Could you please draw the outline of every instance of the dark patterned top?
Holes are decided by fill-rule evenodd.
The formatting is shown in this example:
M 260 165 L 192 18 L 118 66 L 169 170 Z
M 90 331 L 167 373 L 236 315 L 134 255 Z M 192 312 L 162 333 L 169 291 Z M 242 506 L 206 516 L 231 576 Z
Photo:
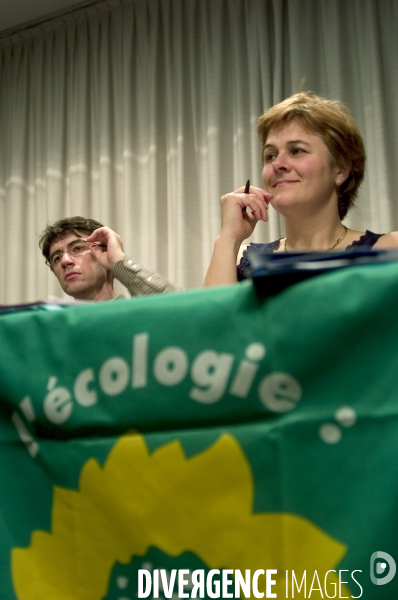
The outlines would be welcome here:
M 363 246 L 372 247 L 383 234 L 377 234 L 367 230 L 359 239 L 354 241 L 351 245 L 347 246 L 346 250 L 353 247 Z M 237 272 L 238 282 L 247 279 L 245 272 L 249 269 L 250 265 L 247 255 L 247 248 L 243 254 L 240 262 L 237 268 Z M 280 239 L 269 243 L 251 243 L 248 247 L 248 249 L 258 251 L 265 249 L 272 251 L 276 250 L 279 247 Z

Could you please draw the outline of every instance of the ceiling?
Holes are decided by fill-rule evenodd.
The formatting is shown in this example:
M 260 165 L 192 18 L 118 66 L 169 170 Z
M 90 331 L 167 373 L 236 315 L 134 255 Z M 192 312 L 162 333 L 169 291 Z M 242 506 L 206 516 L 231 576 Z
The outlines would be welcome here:
M 40 22 L 83 6 L 95 3 L 100 0 L 0 0 L 0 36 L 10 33 L 22 28 L 36 24 Z

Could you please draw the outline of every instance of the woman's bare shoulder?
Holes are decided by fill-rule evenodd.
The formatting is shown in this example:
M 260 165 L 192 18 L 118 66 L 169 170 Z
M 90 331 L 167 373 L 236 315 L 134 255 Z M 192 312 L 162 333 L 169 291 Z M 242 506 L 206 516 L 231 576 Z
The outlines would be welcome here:
M 381 236 L 378 240 L 374 245 L 373 247 L 376 249 L 389 248 L 398 248 L 398 231 L 392 231 L 394 232 L 387 233 Z

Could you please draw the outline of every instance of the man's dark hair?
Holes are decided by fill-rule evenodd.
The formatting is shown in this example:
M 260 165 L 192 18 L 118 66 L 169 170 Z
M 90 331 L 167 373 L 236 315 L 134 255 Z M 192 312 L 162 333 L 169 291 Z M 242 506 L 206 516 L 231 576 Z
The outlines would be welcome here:
M 50 248 L 53 243 L 71 234 L 74 234 L 78 236 L 82 233 L 89 235 L 98 228 L 103 227 L 101 223 L 93 219 L 83 218 L 85 217 L 76 216 L 59 220 L 47 226 L 40 236 L 39 241 L 39 246 L 47 262 L 49 258 Z

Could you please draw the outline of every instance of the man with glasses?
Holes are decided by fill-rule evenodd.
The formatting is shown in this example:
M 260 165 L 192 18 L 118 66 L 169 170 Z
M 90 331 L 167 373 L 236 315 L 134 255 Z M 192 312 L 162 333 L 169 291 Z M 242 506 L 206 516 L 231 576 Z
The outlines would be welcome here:
M 47 264 L 56 276 L 64 292 L 75 299 L 97 301 L 109 300 L 119 298 L 113 288 L 113 280 L 115 276 L 129 291 L 132 296 L 175 291 L 179 289 L 159 274 L 146 270 L 124 255 L 121 237 L 109 227 L 105 227 L 98 221 L 77 216 L 60 220 L 48 225 L 40 237 L 39 244 Z

